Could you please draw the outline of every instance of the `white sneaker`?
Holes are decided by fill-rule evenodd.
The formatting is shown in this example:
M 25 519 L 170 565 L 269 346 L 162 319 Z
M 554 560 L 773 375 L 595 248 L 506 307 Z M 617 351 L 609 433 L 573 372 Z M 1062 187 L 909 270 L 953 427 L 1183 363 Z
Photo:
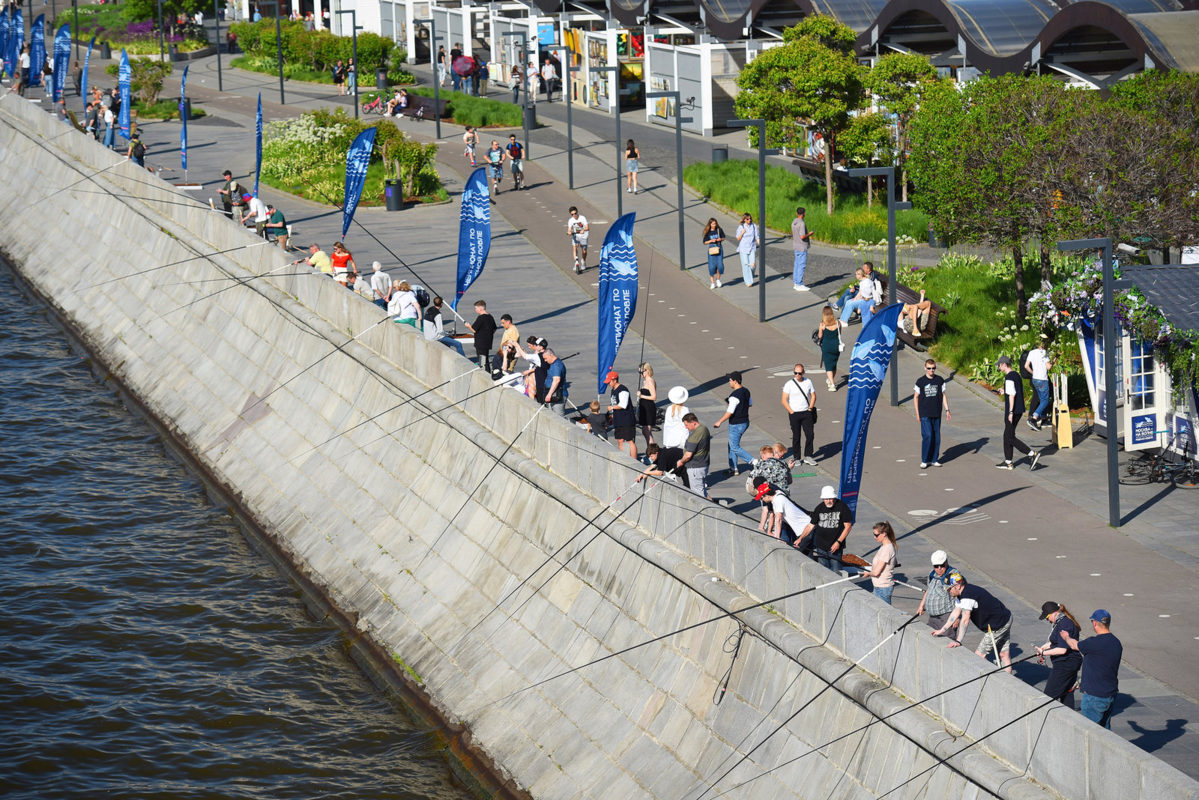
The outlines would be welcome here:
M 927 469 L 929 465 L 925 462 L 921 462 L 919 468 L 923 470 L 923 469 Z
M 796 286 L 796 291 L 807 292 L 811 290 L 805 285 L 801 284 Z
M 716 286 L 716 284 L 715 283 L 711 283 L 709 288 L 711 289 L 709 290 L 715 290 Z
M 817 462 L 811 457 L 807 457 L 802 460 L 803 464 L 811 466 L 816 466 Z
M 720 279 L 717 279 L 715 285 L 718 289 L 722 287 L 722 283 Z

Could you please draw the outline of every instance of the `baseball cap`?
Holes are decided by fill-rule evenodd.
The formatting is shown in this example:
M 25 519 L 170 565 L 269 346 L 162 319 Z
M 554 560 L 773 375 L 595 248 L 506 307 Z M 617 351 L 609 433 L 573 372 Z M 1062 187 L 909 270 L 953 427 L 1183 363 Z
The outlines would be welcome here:
M 1040 621 L 1046 619 L 1049 614 L 1057 611 L 1060 609 L 1060 605 L 1052 601 L 1046 601 L 1041 608 L 1041 612 L 1039 616 Z
M 756 492 L 753 500 L 761 500 L 764 495 L 770 493 L 776 493 L 777 491 L 775 487 L 768 483 L 764 482 L 756 487 Z
M 1010 366 L 1012 365 L 1012 359 L 1008 356 L 1004 355 L 1000 356 L 997 362 L 997 366 L 1001 366 L 1005 365 Z
M 726 380 L 734 381 L 740 383 L 742 382 L 742 374 L 738 371 L 734 371 L 726 374 Z
M 962 574 L 955 571 L 946 576 L 945 580 L 947 585 L 951 587 L 957 585 L 966 583 L 966 580 Z
M 931 566 L 940 566 L 947 565 L 947 553 L 943 550 L 938 550 L 933 553 L 931 557 Z
M 1105 625 L 1110 624 L 1111 618 L 1111 613 L 1104 609 L 1097 609 L 1090 615 L 1090 619 Z
M 619 377 L 618 372 L 610 370 L 606 375 L 605 382 L 614 381 L 618 381 Z
M 822 488 L 820 496 L 821 500 L 828 499 L 835 499 L 837 495 L 834 487 L 830 485 L 827 485 Z

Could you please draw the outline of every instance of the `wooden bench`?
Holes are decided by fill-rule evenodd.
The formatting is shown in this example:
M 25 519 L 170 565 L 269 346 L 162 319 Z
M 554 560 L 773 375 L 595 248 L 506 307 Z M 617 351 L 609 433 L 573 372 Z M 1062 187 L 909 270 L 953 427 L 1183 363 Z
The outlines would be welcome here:
M 823 162 L 804 157 L 797 157 L 792 159 L 792 164 L 798 167 L 802 176 L 823 185 L 825 181 L 825 170 Z M 834 184 L 839 190 L 856 193 L 863 193 L 866 189 L 866 184 L 863 178 L 851 176 L 844 171 L 833 168 L 832 175 Z
M 408 93 L 408 107 L 401 109 L 397 109 L 397 116 L 406 116 L 418 120 L 435 118 L 435 114 L 444 119 L 446 115 L 447 101 L 439 98 L 435 104 L 434 98 Z
M 916 351 L 924 353 L 927 349 L 925 343 L 931 342 L 935 336 L 939 317 L 948 310 L 926 297 L 930 304 L 927 321 L 921 332 L 922 336 L 918 339 L 903 329 L 902 324 L 897 333 L 897 338 Z M 896 301 L 907 304 L 913 304 L 919 301 L 919 292 L 905 285 L 896 283 Z

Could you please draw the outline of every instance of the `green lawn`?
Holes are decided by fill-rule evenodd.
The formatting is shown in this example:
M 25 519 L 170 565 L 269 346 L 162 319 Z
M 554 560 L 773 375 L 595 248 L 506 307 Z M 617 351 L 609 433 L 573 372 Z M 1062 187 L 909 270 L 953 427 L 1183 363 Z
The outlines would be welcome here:
M 815 241 L 852 246 L 862 240 L 873 243 L 885 238 L 887 229 L 885 199 L 876 195 L 874 207 L 869 209 L 864 195 L 838 193 L 834 215 L 827 215 L 825 189 L 820 184 L 803 178 L 781 167 L 771 165 L 767 167 L 766 186 L 767 227 L 788 232 L 798 206 L 806 207 L 806 221 Z M 716 205 L 734 214 L 749 212 L 756 217 L 758 208 L 758 177 L 756 160 L 730 160 L 720 164 L 694 163 L 684 168 L 684 181 Z M 897 213 L 897 234 L 927 242 L 928 217 L 920 211 L 910 210 Z
M 447 103 L 447 112 L 455 124 L 480 128 L 499 127 L 517 127 L 523 125 L 522 108 L 513 104 L 439 88 L 438 95 L 441 101 Z M 408 90 L 414 94 L 433 98 L 434 92 L 432 87 L 416 87 Z

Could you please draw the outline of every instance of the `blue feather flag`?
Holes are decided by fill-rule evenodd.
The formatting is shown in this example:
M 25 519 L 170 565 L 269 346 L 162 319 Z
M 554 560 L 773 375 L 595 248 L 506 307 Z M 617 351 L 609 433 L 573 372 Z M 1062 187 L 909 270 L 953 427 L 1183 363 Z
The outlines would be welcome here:
M 29 86 L 36 86 L 43 85 L 43 70 L 46 60 L 44 28 L 45 24 L 44 15 L 38 15 L 31 28 L 30 37 L 30 59 Z
M 119 64 L 118 81 L 120 100 L 120 106 L 118 123 L 121 134 L 126 140 L 131 140 L 131 124 L 130 120 L 131 98 L 130 88 L 131 84 L 131 68 L 126 51 L 123 47 Z
M 597 346 L 598 393 L 602 394 L 605 387 L 604 378 L 613 365 L 629 324 L 636 310 L 638 287 L 638 264 L 633 238 L 635 212 L 630 212 L 617 220 L 608 230 L 600 253 L 597 334 Z
M 188 72 L 190 65 L 184 68 L 181 81 L 180 96 L 178 107 L 179 116 L 181 121 L 181 135 L 180 146 L 181 168 L 186 172 L 188 168 L 187 157 L 188 133 L 187 129 L 186 96 L 186 87 Z
M 56 32 L 53 43 L 53 59 L 52 98 L 55 103 L 62 97 L 69 65 L 71 46 L 71 32 L 68 24 L 63 24 Z
M 253 194 L 254 198 L 259 196 L 259 178 L 261 170 L 262 156 L 263 120 L 261 100 L 261 93 L 258 93 L 257 103 L 256 126 L 256 156 L 255 179 Z
M 342 240 L 345 238 L 362 194 L 377 131 L 375 126 L 362 131 L 356 138 L 347 152 L 343 210 Z
M 89 42 L 85 56 L 85 60 L 82 71 L 81 82 L 81 103 L 85 112 L 88 101 L 88 93 L 89 89 L 88 78 L 88 74 L 90 58 L 96 39 L 94 34 Z
M 10 74 L 9 49 L 9 43 L 11 27 L 11 10 L 0 7 L 0 77 Z
M 483 271 L 489 252 L 491 240 L 490 207 L 490 198 L 485 167 L 479 167 L 467 179 L 461 199 L 459 243 L 455 296 L 451 305 L 456 311 L 458 302 Z
M 898 318 L 903 304 L 894 304 L 875 314 L 869 323 L 865 325 L 852 349 L 848 383 L 840 476 L 840 497 L 855 514 L 862 475 L 869 422 L 894 351 Z

